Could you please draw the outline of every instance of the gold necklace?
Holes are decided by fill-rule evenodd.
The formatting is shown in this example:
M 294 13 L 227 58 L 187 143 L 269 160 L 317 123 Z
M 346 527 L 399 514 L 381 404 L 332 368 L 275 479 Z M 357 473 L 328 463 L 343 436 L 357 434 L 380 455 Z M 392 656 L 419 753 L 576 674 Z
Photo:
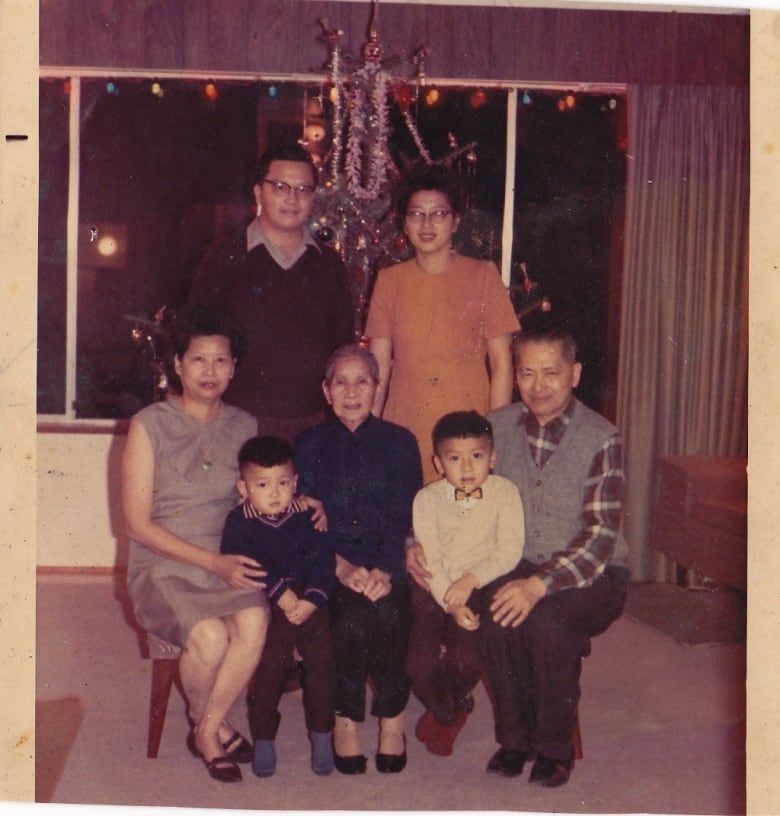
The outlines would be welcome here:
M 221 414 L 222 403 L 220 402 L 217 410 L 217 414 L 214 420 L 214 433 L 208 446 L 204 446 L 202 439 L 202 435 L 205 428 L 199 428 L 196 424 L 197 434 L 197 442 L 203 458 L 201 468 L 206 471 L 210 471 L 214 465 L 212 458 L 213 450 L 221 427 L 222 419 L 222 412 Z M 198 423 L 194 418 L 190 417 L 193 423 Z

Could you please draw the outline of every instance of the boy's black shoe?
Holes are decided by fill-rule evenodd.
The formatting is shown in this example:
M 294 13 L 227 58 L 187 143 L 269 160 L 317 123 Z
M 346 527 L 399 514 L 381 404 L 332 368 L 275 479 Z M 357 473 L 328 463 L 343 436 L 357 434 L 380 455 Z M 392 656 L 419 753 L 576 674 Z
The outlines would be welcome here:
M 529 777 L 529 782 L 539 784 L 545 787 L 556 787 L 564 785 L 568 781 L 574 762 L 573 760 L 564 760 L 549 758 L 539 754 L 535 762 Z
M 524 751 L 506 749 L 502 747 L 490 759 L 487 766 L 487 772 L 491 774 L 502 775 L 506 777 L 515 777 L 522 773 L 524 765 L 528 756 L 528 752 Z

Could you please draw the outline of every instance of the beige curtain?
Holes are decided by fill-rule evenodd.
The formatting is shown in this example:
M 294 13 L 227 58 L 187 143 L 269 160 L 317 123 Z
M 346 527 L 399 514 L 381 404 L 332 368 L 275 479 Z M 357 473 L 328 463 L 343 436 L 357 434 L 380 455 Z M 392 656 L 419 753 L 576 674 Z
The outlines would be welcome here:
M 658 563 L 648 548 L 648 529 L 653 498 L 654 461 L 657 454 L 720 455 L 747 455 L 747 274 L 749 143 L 747 90 L 738 88 L 632 86 L 629 90 L 628 171 L 617 417 L 625 438 L 627 479 L 624 533 L 630 545 L 633 580 L 657 578 Z

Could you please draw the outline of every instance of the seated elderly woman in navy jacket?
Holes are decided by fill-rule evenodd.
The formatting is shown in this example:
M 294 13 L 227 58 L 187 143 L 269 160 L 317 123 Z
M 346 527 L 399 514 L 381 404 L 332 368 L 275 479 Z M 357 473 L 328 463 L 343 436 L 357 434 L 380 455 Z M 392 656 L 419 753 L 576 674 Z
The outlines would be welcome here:
M 331 629 L 336 665 L 336 699 L 334 739 L 335 767 L 345 774 L 365 773 L 367 761 L 360 748 L 357 725 L 365 719 L 366 681 L 370 675 L 375 689 L 371 712 L 380 719 L 379 747 L 375 760 L 379 772 L 398 773 L 406 766 L 406 749 L 402 717 L 411 692 L 405 662 L 410 627 L 409 588 L 405 567 L 405 540 L 411 529 L 413 499 L 422 482 L 420 456 L 415 438 L 408 430 L 370 414 L 380 379 L 375 356 L 365 348 L 353 344 L 336 349 L 328 363 L 322 388 L 335 417 L 301 433 L 294 446 L 301 491 L 324 503 L 336 556 L 336 580 L 330 599 Z

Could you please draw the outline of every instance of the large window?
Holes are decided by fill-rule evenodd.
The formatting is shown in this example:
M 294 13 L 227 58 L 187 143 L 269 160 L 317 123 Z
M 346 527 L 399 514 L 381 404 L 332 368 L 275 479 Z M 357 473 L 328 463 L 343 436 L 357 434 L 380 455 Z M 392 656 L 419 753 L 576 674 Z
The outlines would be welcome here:
M 38 408 L 40 415 L 89 420 L 125 418 L 160 395 L 153 316 L 164 305 L 176 308 L 186 298 L 195 268 L 207 247 L 230 231 L 242 230 L 253 215 L 249 175 L 252 162 L 269 144 L 303 138 L 313 97 L 323 102 L 320 120 L 324 127 L 311 149 L 327 161 L 331 109 L 322 85 L 296 82 L 262 82 L 238 79 L 211 84 L 202 79 L 105 78 L 74 77 L 41 80 L 41 160 Z M 460 251 L 494 260 L 501 268 L 526 325 L 547 321 L 565 322 L 584 339 L 594 361 L 585 400 L 599 409 L 606 385 L 603 367 L 612 234 L 622 200 L 624 159 L 619 139 L 622 97 L 578 92 L 567 105 L 563 92 L 440 86 L 411 106 L 406 121 L 398 108 L 392 108 L 390 149 L 398 169 L 419 158 L 419 140 L 434 160 L 449 160 L 469 182 L 470 208 L 459 231 Z M 552 312 L 533 308 L 548 296 Z
M 619 274 L 617 252 L 621 236 L 625 183 L 626 111 L 624 99 L 604 94 L 535 93 L 522 95 L 517 108 L 517 121 L 513 259 L 513 278 L 519 304 L 526 289 L 536 286 L 530 294 L 533 303 L 540 294 L 549 297 L 551 310 L 535 309 L 521 320 L 525 329 L 561 325 L 577 339 L 584 371 L 577 396 L 600 413 L 614 401 L 608 366 L 610 355 L 615 366 L 617 322 Z
M 65 403 L 66 358 L 67 286 L 66 268 L 67 252 L 68 161 L 69 139 L 69 81 L 50 80 L 40 82 L 39 110 L 40 138 L 38 280 L 39 285 L 38 312 L 37 408 L 39 413 L 54 415 L 68 414 Z

